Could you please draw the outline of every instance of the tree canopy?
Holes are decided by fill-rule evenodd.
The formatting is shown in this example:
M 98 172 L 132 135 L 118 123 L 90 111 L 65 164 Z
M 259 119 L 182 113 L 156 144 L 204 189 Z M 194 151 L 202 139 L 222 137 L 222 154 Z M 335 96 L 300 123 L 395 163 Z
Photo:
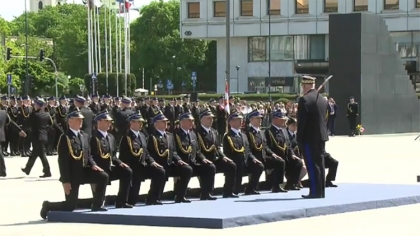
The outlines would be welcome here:
M 12 55 L 20 57 L 5 61 L 4 57 L 0 56 L 0 93 L 7 93 L 6 74 L 12 74 L 14 87 L 22 94 L 21 89 L 25 86 L 30 87 L 33 94 L 51 95 L 55 94 L 56 75 L 60 94 L 77 93 L 82 83 L 89 89 L 89 81 L 85 81 L 85 75 L 89 73 L 88 68 L 88 40 L 87 13 L 86 6 L 75 4 L 64 4 L 54 7 L 46 7 L 37 13 L 31 12 L 27 14 L 27 27 L 24 13 L 9 23 L 0 17 L 0 35 L 6 36 L 6 48 L 0 45 L 0 51 L 4 56 L 7 47 L 12 49 Z M 215 90 L 216 62 L 216 43 L 203 40 L 189 40 L 180 38 L 179 25 L 179 1 L 172 0 L 168 2 L 158 1 L 152 2 L 141 9 L 141 16 L 130 25 L 131 71 L 134 75 L 129 76 L 135 81 L 130 81 L 130 89 L 135 89 L 137 85 L 142 85 L 143 71 L 145 87 L 149 88 L 150 80 L 153 86 L 160 81 L 172 80 L 176 90 L 181 90 L 181 85 L 184 81 L 190 88 L 191 72 L 196 71 L 198 75 L 198 87 L 204 87 L 208 90 Z M 50 58 L 56 63 L 59 74 L 55 74 L 54 68 L 49 61 L 39 61 L 40 49 L 44 49 L 46 57 Z M 111 31 L 113 48 L 115 46 L 117 31 L 114 24 Z M 100 27 L 104 27 L 105 21 L 104 13 L 99 14 Z M 112 56 L 113 73 L 116 69 L 115 49 Z M 101 40 L 100 51 L 105 55 L 105 40 Z M 103 74 L 106 62 L 102 55 L 102 71 L 98 72 Z M 27 65 L 25 58 L 27 49 L 29 57 L 37 57 L 29 60 Z M 116 14 L 112 12 L 110 22 L 116 22 Z M 28 66 L 30 81 L 26 80 L 26 66 Z M 100 80 L 101 87 L 105 84 Z M 29 34 L 26 42 L 26 32 Z

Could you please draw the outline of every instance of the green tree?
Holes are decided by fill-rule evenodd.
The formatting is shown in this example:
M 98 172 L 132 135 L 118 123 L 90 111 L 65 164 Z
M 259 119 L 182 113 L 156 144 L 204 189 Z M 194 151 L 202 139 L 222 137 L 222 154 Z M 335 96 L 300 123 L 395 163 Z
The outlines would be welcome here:
M 142 78 L 141 68 L 145 68 L 145 81 L 146 87 L 150 87 L 149 82 L 151 77 L 153 85 L 157 83 L 160 78 L 164 81 L 172 78 L 176 90 L 180 90 L 182 81 L 189 82 L 191 71 L 196 71 L 203 63 L 205 59 L 205 53 L 209 42 L 202 40 L 188 40 L 180 38 L 179 25 L 179 14 L 180 2 L 172 0 L 168 2 L 161 1 L 153 2 L 141 9 L 141 16 L 130 25 L 131 29 L 131 67 L 133 72 L 136 72 L 138 78 Z
M 81 94 L 81 86 L 82 84 L 83 88 L 85 87 L 85 83 L 84 79 L 78 78 L 73 78 L 69 80 L 69 89 L 68 93 L 70 96 L 74 96 L 78 94 Z M 87 89 L 83 89 L 83 92 L 87 91 L 85 90 Z

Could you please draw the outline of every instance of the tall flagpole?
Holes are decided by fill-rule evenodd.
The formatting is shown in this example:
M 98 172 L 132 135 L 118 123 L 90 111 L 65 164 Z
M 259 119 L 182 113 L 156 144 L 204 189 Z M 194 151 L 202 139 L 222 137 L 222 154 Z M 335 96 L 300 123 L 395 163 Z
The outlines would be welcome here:
M 100 22 L 100 11 L 99 7 L 96 7 L 97 11 L 97 38 L 98 62 L 99 67 L 98 68 L 98 73 L 101 73 L 102 71 L 102 58 L 101 45 Z
M 128 58 L 127 56 L 128 64 L 128 68 L 127 72 L 129 76 L 131 73 L 131 46 L 130 23 L 130 8 L 128 11 L 127 32 L 127 52 Z
M 117 97 L 119 96 L 119 80 L 120 64 L 120 60 L 119 41 L 119 20 L 118 14 L 120 10 L 121 4 L 120 2 L 119 6 L 118 11 L 115 16 L 115 29 L 116 33 L 115 38 L 116 38 L 115 42 L 116 56 L 116 77 Z
M 90 8 L 90 4 L 91 3 L 87 2 L 87 30 L 88 48 L 88 70 L 89 74 L 92 74 L 92 54 L 91 49 L 92 51 L 91 38 L 91 19 Z
M 95 64 L 94 43 L 94 39 L 93 34 L 94 36 L 93 27 L 93 0 L 89 0 L 89 13 L 90 17 L 89 26 L 90 32 L 89 39 L 91 46 L 91 74 L 95 72 Z
M 109 45 L 110 65 L 110 73 L 113 73 L 113 62 L 112 39 L 112 9 L 109 9 L 109 15 L 108 19 L 109 27 Z
M 124 4 L 124 81 L 125 91 L 125 95 L 128 96 L 127 83 L 127 75 L 128 69 L 127 62 L 128 58 L 127 47 L 128 47 L 127 34 L 128 33 L 127 26 L 128 15 L 127 13 L 128 9 L 126 8 L 126 4 Z
M 104 13 L 104 36 L 105 54 L 105 64 L 106 82 L 106 93 L 108 93 L 108 75 L 109 77 L 108 70 L 108 37 L 107 21 L 108 23 L 107 15 L 108 17 L 107 10 L 107 6 L 105 6 Z
M 94 49 L 94 57 L 95 65 L 93 73 L 97 73 L 99 68 L 98 61 L 98 47 L 97 34 L 96 13 L 96 7 L 94 4 L 93 9 L 93 19 L 92 21 L 93 25 L 93 29 L 94 35 L 93 33 Z

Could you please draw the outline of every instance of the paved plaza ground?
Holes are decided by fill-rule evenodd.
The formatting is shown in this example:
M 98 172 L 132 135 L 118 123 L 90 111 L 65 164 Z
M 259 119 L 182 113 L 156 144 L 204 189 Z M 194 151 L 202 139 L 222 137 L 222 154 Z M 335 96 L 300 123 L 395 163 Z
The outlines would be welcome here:
M 324 236 L 370 235 L 393 236 L 418 235 L 420 231 L 419 217 L 420 211 L 420 204 L 390 208 L 302 219 L 220 230 L 180 228 L 83 224 L 48 223 L 40 220 L 39 211 L 43 200 L 55 201 L 64 199 L 62 188 L 58 180 L 58 170 L 56 157 L 49 157 L 53 173 L 53 179 L 41 180 L 37 177 L 42 174 L 41 162 L 37 161 L 30 176 L 26 178 L 19 168 L 25 165 L 27 158 L 18 158 L 6 158 L 8 177 L 0 180 L 0 236 L 60 236 L 73 235 L 82 236 L 86 235 L 93 236 L 99 235 L 106 236 L 110 235 L 117 236 L 129 234 L 144 235 L 206 236 L 211 235 L 223 236 L 228 235 L 256 235 L 260 234 L 301 236 L 299 235 Z M 397 135 L 346 137 L 333 137 L 327 144 L 327 150 L 332 156 L 340 161 L 337 183 L 383 183 L 416 184 L 416 176 L 420 174 L 420 141 L 413 141 L 417 134 L 402 134 Z M 87 184 L 81 188 L 80 197 L 91 197 L 90 188 Z M 108 194 L 116 194 L 118 184 L 115 183 L 107 190 Z M 223 180 L 222 176 L 217 176 L 216 186 L 221 186 Z M 194 178 L 189 186 L 197 187 L 198 181 Z M 140 192 L 147 192 L 148 181 Z M 169 182 L 168 188 L 173 185 Z M 273 208 L 277 207 L 273 202 Z

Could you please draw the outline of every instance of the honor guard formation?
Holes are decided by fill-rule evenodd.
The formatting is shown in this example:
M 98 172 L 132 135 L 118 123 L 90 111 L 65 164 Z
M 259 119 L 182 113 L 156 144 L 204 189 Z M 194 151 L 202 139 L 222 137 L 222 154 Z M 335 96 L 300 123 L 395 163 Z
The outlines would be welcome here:
M 302 197 L 316 198 L 324 196 L 324 187 L 337 187 L 333 184 L 339 163 L 325 151 L 327 102 L 316 98 L 318 92 L 310 88 L 300 100 L 296 118 L 288 117 L 282 109 L 267 109 L 270 121 L 268 127 L 262 128 L 263 114 L 257 109 L 249 111 L 245 116 L 234 104 L 233 97 L 229 98 L 227 109 L 223 96 L 204 103 L 187 95 L 168 101 L 156 97 L 130 98 L 93 95 L 89 97 L 77 96 L 71 99 L 64 97 L 33 98 L 27 97 L 1 97 L 0 126 L 0 138 L 2 151 L 0 155 L 0 177 L 6 176 L 5 155 L 28 157 L 27 165 L 21 169 L 28 176 L 38 156 L 43 166 L 42 178 L 51 177 L 52 173 L 46 156 L 58 155 L 59 175 L 65 194 L 65 202 L 43 202 L 41 217 L 46 219 L 49 211 L 72 211 L 76 209 L 80 184 L 91 184 L 93 196 L 91 211 L 107 211 L 103 204 L 107 186 L 118 179 L 119 186 L 115 208 L 131 208 L 137 203 L 141 185 L 147 179 L 151 180 L 145 205 L 162 205 L 161 198 L 168 177 L 176 178 L 174 187 L 175 203 L 190 203 L 186 196 L 190 179 L 198 176 L 201 190 L 200 200 L 217 200 L 212 194 L 217 173 L 224 174 L 223 198 L 238 198 L 241 192 L 247 195 L 259 194 L 258 187 L 261 175 L 265 173 L 266 182 L 273 193 L 284 193 L 310 187 L 310 194 Z M 349 120 L 357 114 L 357 106 L 349 103 L 348 110 Z M 243 176 L 250 177 L 246 189 L 241 189 Z M 312 79 L 303 79 L 302 87 L 315 84 Z M 325 168 L 329 168 L 329 173 L 325 179 Z M 302 180 L 308 172 L 309 180 Z

